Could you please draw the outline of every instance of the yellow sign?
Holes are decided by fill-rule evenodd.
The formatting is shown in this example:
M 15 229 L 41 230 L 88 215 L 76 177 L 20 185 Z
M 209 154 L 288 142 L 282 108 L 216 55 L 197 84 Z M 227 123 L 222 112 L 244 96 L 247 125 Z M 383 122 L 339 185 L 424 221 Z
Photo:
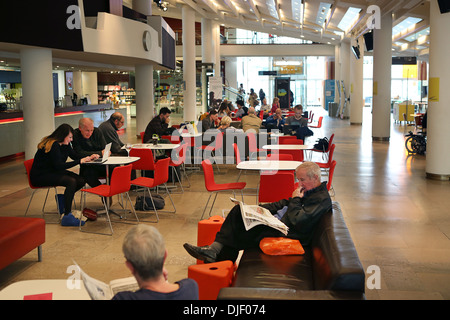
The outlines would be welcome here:
M 428 101 L 439 102 L 439 86 L 440 78 L 435 77 L 431 78 L 430 76 L 429 82 Z

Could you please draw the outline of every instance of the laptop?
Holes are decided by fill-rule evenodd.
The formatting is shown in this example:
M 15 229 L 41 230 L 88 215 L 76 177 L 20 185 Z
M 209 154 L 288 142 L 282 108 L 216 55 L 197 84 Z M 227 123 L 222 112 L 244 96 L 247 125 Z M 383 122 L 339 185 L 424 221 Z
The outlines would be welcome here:
M 112 143 L 108 143 L 105 147 L 103 155 L 103 157 L 92 161 L 92 162 L 97 163 L 103 163 L 107 161 L 109 157 L 110 153 L 110 151 Z
M 299 128 L 301 127 L 298 125 L 285 125 L 283 128 L 283 133 L 286 135 L 291 135 L 295 134 L 295 131 Z

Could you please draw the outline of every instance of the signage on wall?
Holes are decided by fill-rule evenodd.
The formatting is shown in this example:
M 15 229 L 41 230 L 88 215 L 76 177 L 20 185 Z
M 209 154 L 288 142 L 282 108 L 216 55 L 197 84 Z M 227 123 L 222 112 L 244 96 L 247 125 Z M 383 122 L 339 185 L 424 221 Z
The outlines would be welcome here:
M 21 1 L 0 1 L 0 12 L 14 14 L 3 14 L 0 20 L 0 28 L 6 32 L 0 33 L 0 42 L 12 43 L 33 46 L 74 51 L 83 51 L 83 46 L 81 28 L 69 28 L 68 25 L 72 26 L 77 21 L 74 17 L 73 11 L 68 10 L 69 7 L 78 6 L 78 0 L 41 0 L 39 1 L 26 1 L 26 5 Z

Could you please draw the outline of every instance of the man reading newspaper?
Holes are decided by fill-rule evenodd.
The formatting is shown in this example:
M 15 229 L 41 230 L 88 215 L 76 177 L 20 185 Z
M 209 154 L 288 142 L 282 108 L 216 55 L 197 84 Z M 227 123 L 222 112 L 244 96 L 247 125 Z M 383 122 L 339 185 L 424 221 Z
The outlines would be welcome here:
M 326 182 L 321 183 L 321 174 L 319 166 L 313 162 L 303 162 L 296 170 L 296 176 L 299 182 L 299 186 L 293 193 L 291 198 L 272 203 L 261 205 L 267 209 L 277 218 L 287 226 L 289 231 L 286 236 L 280 231 L 266 225 L 258 225 L 246 231 L 241 212 L 241 208 L 238 204 L 230 211 L 221 228 L 217 234 L 214 242 L 209 246 L 198 247 L 185 243 L 184 247 L 191 256 L 207 263 L 226 260 L 236 261 L 240 250 L 258 247 L 260 240 L 266 237 L 287 237 L 299 240 L 303 246 L 308 246 L 310 242 L 315 228 L 322 215 L 331 209 L 332 202 L 326 187 Z

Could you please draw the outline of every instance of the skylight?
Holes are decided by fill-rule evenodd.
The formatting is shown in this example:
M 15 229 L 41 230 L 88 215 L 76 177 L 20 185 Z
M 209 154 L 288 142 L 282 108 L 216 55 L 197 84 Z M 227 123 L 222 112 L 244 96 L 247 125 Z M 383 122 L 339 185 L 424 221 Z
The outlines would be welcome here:
M 342 30 L 347 31 L 355 22 L 358 17 L 361 10 L 360 8 L 350 7 L 347 11 L 342 19 L 338 25 L 338 28 Z
M 409 36 L 404 38 L 406 40 L 410 42 L 412 42 L 418 39 L 422 36 L 426 36 L 429 35 L 430 28 L 429 27 L 427 28 L 422 30 Z
M 406 30 L 412 26 L 423 20 L 420 18 L 408 17 L 408 18 L 404 20 L 398 24 L 394 27 L 392 33 L 394 37 L 400 33 Z
M 319 7 L 316 19 L 316 24 L 320 25 L 321 26 L 323 25 L 329 13 L 331 6 L 331 5 L 332 4 L 328 3 L 321 2 Z

